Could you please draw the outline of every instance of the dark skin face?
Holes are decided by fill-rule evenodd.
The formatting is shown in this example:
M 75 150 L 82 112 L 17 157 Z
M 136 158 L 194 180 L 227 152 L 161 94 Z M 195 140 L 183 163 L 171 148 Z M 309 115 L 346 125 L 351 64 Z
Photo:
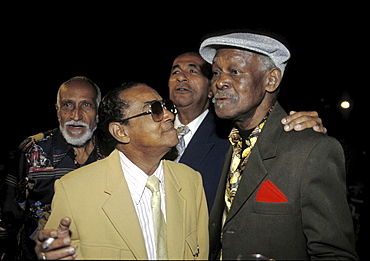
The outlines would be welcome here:
M 81 138 L 87 131 L 87 127 L 75 122 L 80 121 L 86 123 L 91 131 L 97 126 L 97 114 L 96 93 L 94 88 L 90 84 L 83 82 L 71 82 L 61 86 L 59 93 L 59 102 L 56 106 L 57 114 L 60 125 L 64 126 L 65 122 L 76 121 L 72 124 L 67 124 L 66 129 L 69 136 L 75 138 Z M 76 153 L 76 159 L 79 164 L 84 164 L 94 147 L 92 140 L 88 140 L 82 147 L 73 147 Z
M 280 70 L 276 68 L 263 72 L 260 70 L 260 66 L 257 54 L 245 50 L 233 49 L 219 49 L 214 59 L 212 68 L 213 76 L 211 83 L 211 87 L 212 91 L 215 95 L 214 100 L 216 114 L 221 118 L 230 119 L 234 121 L 240 129 L 250 129 L 257 126 L 269 109 L 276 95 L 274 92 L 280 83 L 281 77 Z
M 97 124 L 97 114 L 96 93 L 93 87 L 86 83 L 77 82 L 73 82 L 68 84 L 61 87 L 59 94 L 59 104 L 56 104 L 57 113 L 58 119 L 61 125 L 63 125 L 67 122 L 72 120 L 76 121 L 80 121 L 84 122 L 88 124 L 91 131 L 95 128 Z M 86 131 L 86 127 L 76 124 L 66 126 L 67 133 L 73 137 L 78 138 L 82 136 Z
M 192 52 L 188 53 L 185 53 L 179 56 L 174 60 L 169 80 L 168 82 L 170 99 L 174 102 L 177 107 L 179 114 L 179 118 L 182 123 L 186 124 L 192 121 L 209 107 L 209 97 L 211 97 L 209 79 L 203 75 L 202 68 L 206 63 L 197 53 Z

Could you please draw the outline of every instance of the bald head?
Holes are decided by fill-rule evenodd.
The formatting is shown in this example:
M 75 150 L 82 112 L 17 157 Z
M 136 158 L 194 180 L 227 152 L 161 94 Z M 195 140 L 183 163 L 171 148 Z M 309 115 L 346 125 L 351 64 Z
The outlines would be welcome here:
M 61 85 L 58 91 L 57 95 L 57 99 L 56 106 L 58 107 L 60 104 L 60 93 L 64 90 L 68 89 L 69 88 L 86 88 L 91 90 L 94 94 L 94 99 L 96 107 L 98 107 L 100 103 L 101 99 L 101 93 L 100 89 L 93 81 L 86 77 L 82 76 L 77 76 L 68 80 Z
M 101 96 L 99 88 L 92 81 L 85 77 L 74 77 L 61 85 L 58 91 L 56 107 L 58 120 L 62 134 L 66 141 L 73 146 L 79 147 L 84 146 L 90 140 L 97 125 L 97 116 L 98 106 L 100 102 Z

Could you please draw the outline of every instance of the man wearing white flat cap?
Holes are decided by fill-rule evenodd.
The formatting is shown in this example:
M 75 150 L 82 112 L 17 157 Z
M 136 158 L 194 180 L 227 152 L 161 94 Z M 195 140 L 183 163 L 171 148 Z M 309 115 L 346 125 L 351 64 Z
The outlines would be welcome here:
M 346 198 L 345 165 L 343 150 L 338 141 L 324 134 L 309 129 L 299 132 L 284 132 L 280 125 L 280 120 L 287 115 L 276 99 L 278 91 L 290 53 L 288 49 L 280 42 L 267 36 L 247 33 L 233 33 L 207 39 L 200 45 L 200 54 L 207 62 L 212 63 L 213 76 L 211 84 L 216 114 L 221 118 L 230 119 L 236 124 L 229 136 L 231 145 L 226 155 L 224 166 L 214 204 L 210 216 L 210 259 L 249 259 L 263 256 L 273 259 L 293 260 L 316 259 L 339 259 L 354 260 L 358 259 L 354 246 L 354 235 L 353 226 Z

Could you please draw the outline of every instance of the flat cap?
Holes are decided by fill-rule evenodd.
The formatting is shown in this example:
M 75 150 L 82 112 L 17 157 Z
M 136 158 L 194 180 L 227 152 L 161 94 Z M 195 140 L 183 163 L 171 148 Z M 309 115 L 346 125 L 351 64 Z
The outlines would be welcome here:
M 262 54 L 270 57 L 274 63 L 276 67 L 280 68 L 282 75 L 288 60 L 290 57 L 290 53 L 288 49 L 280 42 L 270 37 L 262 35 L 247 33 L 232 33 L 224 35 L 215 37 L 209 38 L 203 41 L 200 47 L 199 53 L 207 62 L 212 64 L 213 59 L 218 49 L 222 48 L 222 46 L 229 47 L 236 47 L 248 50 Z

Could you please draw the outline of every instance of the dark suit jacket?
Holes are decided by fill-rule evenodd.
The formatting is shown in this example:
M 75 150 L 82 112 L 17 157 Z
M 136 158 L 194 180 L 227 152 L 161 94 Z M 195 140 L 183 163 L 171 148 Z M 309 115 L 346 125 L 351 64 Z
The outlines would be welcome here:
M 213 208 L 210 217 L 210 259 L 216 259 L 221 247 L 220 236 L 222 232 L 222 256 L 223 260 L 232 259 L 246 259 L 252 254 L 261 254 L 269 258 L 299 260 L 313 258 L 333 259 L 338 256 L 347 259 L 356 259 L 357 255 L 354 249 L 354 237 L 353 226 L 346 198 L 344 155 L 340 144 L 335 139 L 321 133 L 317 133 L 310 129 L 299 132 L 285 132 L 280 120 L 287 115 L 278 102 L 270 115 L 253 149 L 242 176 L 237 193 L 223 228 L 221 228 L 222 214 L 225 206 L 224 199 L 226 179 L 229 168 L 232 149 L 228 151 Z
M 215 118 L 214 112 L 211 108 L 209 112 L 193 136 L 179 162 L 187 165 L 201 173 L 209 210 L 211 210 L 213 204 L 222 170 L 224 160 L 227 149 L 230 144 L 228 140 L 220 137 L 216 129 Z M 222 127 L 221 125 L 216 127 Z

